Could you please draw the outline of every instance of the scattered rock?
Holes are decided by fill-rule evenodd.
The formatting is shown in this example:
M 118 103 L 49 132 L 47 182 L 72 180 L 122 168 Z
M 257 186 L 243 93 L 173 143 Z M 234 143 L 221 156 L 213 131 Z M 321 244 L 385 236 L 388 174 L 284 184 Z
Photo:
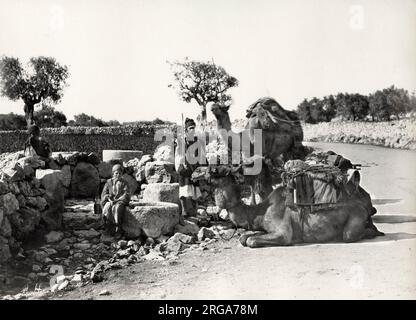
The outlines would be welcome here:
M 166 144 L 160 144 L 156 149 L 153 155 L 153 159 L 156 161 L 165 161 L 170 163 L 174 163 L 174 150 L 170 145 Z
M 101 296 L 106 296 L 111 294 L 110 291 L 109 291 L 105 289 L 105 290 L 100 291 L 99 294 Z
M 81 211 L 73 212 L 67 211 L 63 213 L 63 224 L 66 228 L 74 230 L 88 230 L 92 228 L 97 229 L 102 226 L 102 217 L 99 215 L 93 213 L 93 211 L 85 212 L 79 212 Z
M 88 230 L 76 230 L 72 233 L 75 233 L 73 234 L 81 238 L 88 239 L 92 239 L 97 237 L 101 235 L 101 233 L 92 228 Z
M 45 241 L 48 243 L 55 243 L 61 241 L 64 237 L 64 236 L 63 232 L 57 231 L 52 231 L 45 235 Z
M 184 223 L 184 225 L 178 224 L 175 226 L 174 231 L 176 233 L 181 233 L 189 235 L 197 235 L 199 231 L 199 229 L 198 225 L 194 222 L 188 221 L 190 220 L 185 220 Z
M 146 163 L 145 168 L 145 172 L 146 180 L 148 184 L 153 183 L 169 183 L 176 182 L 177 178 L 176 172 L 172 163 L 164 161 L 155 161 Z
M 215 234 L 213 231 L 205 227 L 202 227 L 199 231 L 197 237 L 199 241 L 202 241 L 206 239 L 210 239 L 215 238 L 216 235 Z

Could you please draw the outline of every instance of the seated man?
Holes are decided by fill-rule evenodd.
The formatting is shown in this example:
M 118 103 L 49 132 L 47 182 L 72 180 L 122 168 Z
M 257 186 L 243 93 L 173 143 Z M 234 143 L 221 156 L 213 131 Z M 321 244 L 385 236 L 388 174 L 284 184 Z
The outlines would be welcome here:
M 31 125 L 28 129 L 29 135 L 30 135 L 27 141 L 26 141 L 24 150 L 25 156 L 33 156 L 37 155 L 42 160 L 48 163 L 50 159 L 51 153 L 50 147 L 47 141 L 40 137 L 40 131 L 39 127 L 35 125 Z
M 101 204 L 103 208 L 103 214 L 104 222 L 108 231 L 109 231 L 112 225 L 116 225 L 115 226 L 116 237 L 120 237 L 122 232 L 121 227 L 122 222 L 126 207 L 129 205 L 130 197 L 129 187 L 126 181 L 122 177 L 122 166 L 118 164 L 114 165 L 112 169 L 113 177 L 107 180 L 101 195 Z

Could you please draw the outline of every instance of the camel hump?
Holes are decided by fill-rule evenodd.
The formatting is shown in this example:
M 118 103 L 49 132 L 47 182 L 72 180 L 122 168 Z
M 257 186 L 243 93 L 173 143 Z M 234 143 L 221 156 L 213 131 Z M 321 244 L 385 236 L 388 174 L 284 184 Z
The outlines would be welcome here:
M 248 107 L 246 115 L 247 119 L 248 118 L 252 128 L 256 128 L 268 130 L 277 130 L 281 129 L 286 126 L 292 127 L 293 126 L 300 125 L 298 116 L 296 112 L 294 111 L 285 110 L 276 100 L 270 97 L 265 97 L 259 99 Z

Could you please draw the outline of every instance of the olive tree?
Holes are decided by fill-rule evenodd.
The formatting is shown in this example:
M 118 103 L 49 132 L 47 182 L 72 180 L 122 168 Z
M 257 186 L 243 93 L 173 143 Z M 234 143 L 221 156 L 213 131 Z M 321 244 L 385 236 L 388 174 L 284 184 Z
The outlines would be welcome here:
M 32 57 L 29 61 L 26 66 L 22 65 L 18 58 L 3 56 L 0 61 L 0 77 L 1 95 L 6 97 L 14 101 L 21 99 L 24 104 L 24 109 L 26 121 L 28 126 L 34 123 L 34 106 L 46 100 L 50 103 L 58 103 L 61 99 L 63 95 L 63 90 L 67 85 L 66 81 L 69 75 L 67 66 L 59 64 L 54 58 L 41 56 L 37 57 Z
M 187 58 L 183 61 L 168 62 L 172 69 L 174 77 L 174 83 L 169 85 L 177 90 L 180 98 L 189 104 L 194 99 L 201 108 L 201 112 L 199 118 L 201 124 L 205 126 L 207 117 L 206 110 L 207 104 L 211 102 L 227 105 L 231 103 L 231 96 L 227 92 L 230 88 L 238 86 L 238 80 L 234 77 L 228 74 L 223 67 L 217 65 L 213 62 L 194 61 Z

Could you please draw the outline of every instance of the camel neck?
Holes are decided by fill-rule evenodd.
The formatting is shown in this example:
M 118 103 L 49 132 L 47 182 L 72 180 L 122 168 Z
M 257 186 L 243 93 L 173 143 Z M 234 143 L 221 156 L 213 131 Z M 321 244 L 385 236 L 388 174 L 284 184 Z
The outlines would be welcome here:
M 231 130 L 231 123 L 230 118 L 228 114 L 228 113 L 224 115 L 224 117 L 217 119 L 217 129 L 224 129 L 228 131 L 229 130 Z

